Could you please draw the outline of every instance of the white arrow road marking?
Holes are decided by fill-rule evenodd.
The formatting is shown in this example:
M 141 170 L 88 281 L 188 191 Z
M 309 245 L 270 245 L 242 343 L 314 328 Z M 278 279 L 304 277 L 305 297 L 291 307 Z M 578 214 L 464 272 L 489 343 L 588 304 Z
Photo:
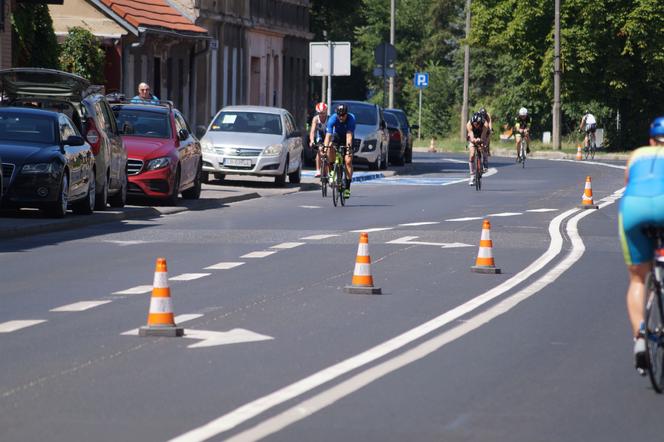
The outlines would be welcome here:
M 526 212 L 540 213 L 557 211 L 559 209 L 554 209 L 543 208 L 539 209 L 534 209 L 526 210 Z
M 98 301 L 83 301 L 63 306 L 49 310 L 52 312 L 76 312 L 83 311 L 102 305 L 112 302 L 109 300 L 102 300 Z
M 138 286 L 128 289 L 121 291 L 114 292 L 111 294 L 124 295 L 143 294 L 152 291 L 152 285 L 141 285 L 143 286 Z
M 313 235 L 301 238 L 301 239 L 306 240 L 319 240 L 331 238 L 341 236 L 337 234 L 320 234 L 318 235 Z
M 410 226 L 415 226 L 432 225 L 439 224 L 439 222 L 413 222 L 415 223 L 411 223 L 399 224 L 399 226 L 407 227 Z
M 175 316 L 174 320 L 175 324 L 180 325 L 185 322 L 193 320 L 199 318 L 203 316 L 203 314 L 186 314 L 182 315 Z M 125 332 L 121 333 L 121 335 L 127 335 L 138 336 L 139 332 L 139 329 L 133 329 Z
M 0 324 L 0 333 L 8 333 L 39 324 L 48 321 L 44 320 L 14 320 Z
M 261 258 L 269 256 L 277 252 L 275 251 L 258 251 L 254 252 L 251 252 L 240 257 L 243 258 Z
M 189 281 L 202 278 L 210 275 L 210 273 L 186 273 L 182 274 L 168 279 L 174 281 Z
M 418 245 L 425 245 L 438 246 L 442 248 L 451 248 L 468 247 L 472 247 L 472 245 L 463 243 L 436 243 L 432 242 L 412 241 L 420 237 L 416 236 L 406 236 L 401 238 L 387 242 L 387 244 L 395 244 Z
M 321 206 L 305 205 L 298 206 L 306 209 L 317 209 L 321 208 Z
M 455 222 L 459 222 L 475 220 L 480 220 L 483 218 L 479 217 L 466 217 L 464 218 L 447 219 L 444 221 Z
M 273 246 L 269 247 L 275 249 L 289 249 L 297 247 L 305 244 L 307 243 L 299 242 L 286 242 Z
M 245 329 L 238 328 L 225 332 L 188 329 L 185 332 L 184 337 L 194 339 L 201 340 L 201 342 L 189 345 L 188 348 L 200 348 L 240 343 L 255 342 L 275 339 L 272 337 L 256 333 Z
M 506 212 L 502 213 L 498 213 L 485 215 L 488 217 L 505 217 L 522 215 L 524 213 L 518 212 Z
M 246 263 L 242 262 L 221 262 L 216 264 L 215 264 L 205 268 L 205 270 L 220 270 L 231 269 L 242 265 Z
M 361 233 L 363 232 L 368 233 L 382 231 L 391 230 L 395 228 L 393 227 L 380 227 L 378 228 L 374 228 L 364 229 L 354 230 L 350 232 L 353 233 Z

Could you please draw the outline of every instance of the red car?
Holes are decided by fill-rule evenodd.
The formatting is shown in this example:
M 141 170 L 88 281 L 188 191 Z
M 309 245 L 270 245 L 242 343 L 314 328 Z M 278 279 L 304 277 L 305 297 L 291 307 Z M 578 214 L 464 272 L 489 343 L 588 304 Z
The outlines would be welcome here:
M 128 192 L 129 196 L 140 196 L 158 199 L 169 205 L 176 205 L 180 193 L 184 199 L 199 199 L 201 191 L 202 167 L 202 156 L 200 143 L 192 133 L 188 124 L 179 111 L 166 102 L 145 104 L 131 102 L 112 105 L 127 150 L 128 158 L 127 164 Z

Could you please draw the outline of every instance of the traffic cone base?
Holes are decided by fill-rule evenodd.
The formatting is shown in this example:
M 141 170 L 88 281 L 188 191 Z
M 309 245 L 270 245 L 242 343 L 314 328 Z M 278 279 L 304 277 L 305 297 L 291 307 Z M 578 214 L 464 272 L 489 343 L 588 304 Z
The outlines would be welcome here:
M 484 220 L 478 254 L 475 265 L 471 267 L 471 272 L 491 274 L 497 274 L 501 273 L 500 268 L 496 267 L 492 253 L 492 241 L 490 237 L 490 224 L 489 220 Z
M 184 328 L 176 326 L 143 326 L 139 328 L 139 336 L 145 337 L 146 336 L 171 337 L 180 337 L 184 335 Z
M 472 266 L 471 268 L 471 272 L 479 273 L 492 274 L 501 274 L 501 269 L 494 266 Z
M 168 285 L 167 265 L 165 258 L 158 258 L 156 263 L 155 270 L 152 294 L 149 311 L 147 325 L 139 328 L 139 336 L 159 336 L 178 337 L 184 335 L 184 328 L 176 325 L 174 321 L 173 307 L 170 295 L 170 289 Z
M 368 248 L 368 234 L 365 232 L 361 232 L 358 247 L 355 266 L 351 285 L 349 285 L 344 288 L 344 292 L 351 294 L 382 294 L 381 288 L 377 287 L 374 287 L 373 280 L 371 273 L 371 261 Z

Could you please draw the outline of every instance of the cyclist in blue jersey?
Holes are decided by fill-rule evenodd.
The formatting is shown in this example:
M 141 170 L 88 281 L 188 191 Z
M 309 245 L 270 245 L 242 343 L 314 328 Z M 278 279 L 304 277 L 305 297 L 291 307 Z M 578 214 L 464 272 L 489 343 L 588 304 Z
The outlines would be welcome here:
M 645 280 L 651 269 L 654 250 L 654 240 L 645 235 L 642 228 L 650 226 L 664 226 L 664 116 L 654 120 L 650 128 L 650 146 L 639 148 L 632 153 L 626 168 L 626 187 L 619 209 L 619 226 L 621 243 L 629 275 L 629 284 L 626 296 L 627 308 L 634 338 L 634 353 L 636 370 L 642 375 L 646 375 L 647 366 L 646 345 L 644 336 Z
M 345 198 L 350 198 L 350 188 L 353 170 L 352 159 L 353 154 L 352 145 L 355 128 L 355 119 L 354 115 L 348 112 L 348 108 L 346 104 L 339 104 L 335 110 L 335 114 L 328 119 L 324 144 L 328 148 L 335 136 L 338 142 L 341 146 L 345 146 L 345 153 L 344 158 L 347 174 L 344 193 Z M 330 164 L 333 164 L 335 159 L 335 153 L 333 149 L 327 149 Z

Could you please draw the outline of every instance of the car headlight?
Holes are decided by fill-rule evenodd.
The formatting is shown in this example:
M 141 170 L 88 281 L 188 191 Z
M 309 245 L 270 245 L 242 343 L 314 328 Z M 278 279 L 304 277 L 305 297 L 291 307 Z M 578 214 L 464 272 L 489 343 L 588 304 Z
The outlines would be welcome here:
M 157 158 L 150 161 L 149 162 L 146 168 L 146 170 L 155 170 L 167 167 L 170 163 L 170 159 L 167 157 L 160 157 L 162 158 Z
M 281 155 L 283 149 L 283 145 L 281 144 L 275 144 L 267 147 L 263 150 L 262 154 L 265 156 L 277 156 Z
M 24 174 L 47 174 L 52 173 L 58 169 L 57 163 L 35 163 L 33 164 L 26 164 L 22 166 L 21 173 Z

